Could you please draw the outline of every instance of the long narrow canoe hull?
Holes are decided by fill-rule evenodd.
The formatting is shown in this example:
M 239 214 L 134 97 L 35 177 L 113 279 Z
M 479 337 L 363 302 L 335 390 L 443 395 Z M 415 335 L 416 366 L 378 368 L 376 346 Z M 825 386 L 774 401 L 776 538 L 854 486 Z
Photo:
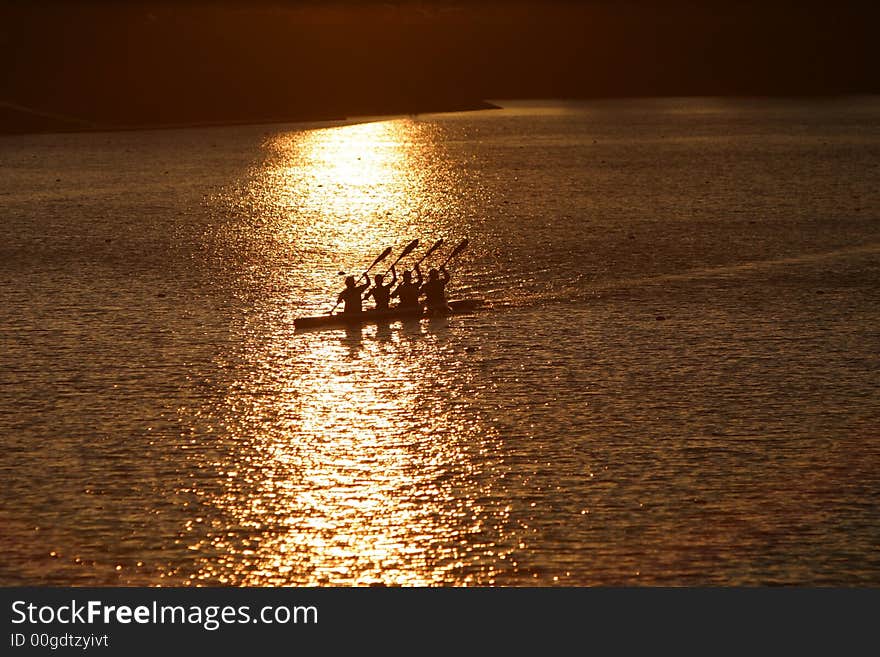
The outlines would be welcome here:
M 306 329 L 354 326 L 373 323 L 382 323 L 403 320 L 415 320 L 444 314 L 451 315 L 471 313 L 481 306 L 483 302 L 477 299 L 463 299 L 449 302 L 449 311 L 440 313 L 427 311 L 420 307 L 403 309 L 394 308 L 384 311 L 369 310 L 359 313 L 337 313 L 317 316 L 296 318 L 294 324 L 296 329 Z

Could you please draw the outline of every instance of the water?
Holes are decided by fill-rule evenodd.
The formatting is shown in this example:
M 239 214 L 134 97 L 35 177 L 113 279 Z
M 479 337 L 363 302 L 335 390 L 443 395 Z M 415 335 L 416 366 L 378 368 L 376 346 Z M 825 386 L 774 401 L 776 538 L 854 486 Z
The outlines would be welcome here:
M 287 125 L 1 138 L 0 143 L 0 473 L 0 583 L 7 585 L 650 585 L 880 585 L 880 131 L 880 99 L 850 98 L 827 101 L 693 99 L 508 103 L 499 111 L 409 117 L 356 124 Z M 329 311 L 345 272 L 358 272 L 389 244 L 399 250 L 417 236 L 425 247 L 443 237 L 442 257 L 466 236 L 470 245 L 453 264 L 453 296 L 486 298 L 491 308 L 472 315 L 353 329 L 295 332 L 294 318 Z

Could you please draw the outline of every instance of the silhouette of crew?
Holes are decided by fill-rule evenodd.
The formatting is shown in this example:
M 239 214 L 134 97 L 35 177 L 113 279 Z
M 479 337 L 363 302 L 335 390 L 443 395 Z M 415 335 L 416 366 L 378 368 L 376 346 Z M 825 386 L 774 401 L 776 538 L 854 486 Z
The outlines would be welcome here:
M 356 285 L 355 276 L 347 276 L 345 280 L 346 288 L 338 295 L 337 303 L 344 302 L 344 306 L 343 313 L 357 313 L 362 312 L 362 294 L 371 284 L 369 276 L 365 274 L 366 283 L 360 286 Z
M 364 300 L 372 296 L 374 300 L 376 310 L 388 310 L 391 294 L 391 290 L 398 280 L 394 266 L 391 267 L 392 277 L 391 281 L 388 285 L 383 284 L 384 278 L 382 274 L 375 275 L 375 285 L 363 296 Z

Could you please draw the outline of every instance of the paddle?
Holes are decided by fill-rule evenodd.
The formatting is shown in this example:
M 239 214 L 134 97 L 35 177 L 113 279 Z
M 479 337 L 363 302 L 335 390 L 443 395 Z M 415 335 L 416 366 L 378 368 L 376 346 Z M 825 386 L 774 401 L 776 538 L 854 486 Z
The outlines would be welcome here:
M 419 240 L 415 239 L 405 247 L 401 253 L 390 267 L 386 270 L 385 274 L 386 276 L 397 263 L 404 257 L 413 251 L 419 244 Z
M 441 238 L 431 247 L 429 249 L 414 265 L 413 269 L 419 265 L 430 255 L 440 247 L 443 243 L 443 239 Z
M 467 247 L 468 243 L 468 239 L 466 237 L 450 254 L 442 264 L 440 267 L 440 269 L 444 268 L 452 259 L 460 253 Z
M 377 264 L 386 258 L 392 252 L 392 247 L 387 247 L 372 263 L 361 275 L 356 282 L 356 286 L 363 277 L 367 275 L 370 270 Z M 337 301 L 333 308 L 328 314 L 332 314 L 338 306 L 341 300 L 337 300 Z

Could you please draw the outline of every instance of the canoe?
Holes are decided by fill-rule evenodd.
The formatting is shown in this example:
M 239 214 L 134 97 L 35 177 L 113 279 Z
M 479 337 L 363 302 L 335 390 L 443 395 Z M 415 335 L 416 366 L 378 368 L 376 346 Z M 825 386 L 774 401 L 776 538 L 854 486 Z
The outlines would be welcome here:
M 448 301 L 449 311 L 444 313 L 429 312 L 421 307 L 409 308 L 391 308 L 385 311 L 369 310 L 358 313 L 335 313 L 317 316 L 295 318 L 294 323 L 295 329 L 323 328 L 354 326 L 373 323 L 383 323 L 404 320 L 416 320 L 433 317 L 439 315 L 454 315 L 472 313 L 484 303 L 477 298 Z

